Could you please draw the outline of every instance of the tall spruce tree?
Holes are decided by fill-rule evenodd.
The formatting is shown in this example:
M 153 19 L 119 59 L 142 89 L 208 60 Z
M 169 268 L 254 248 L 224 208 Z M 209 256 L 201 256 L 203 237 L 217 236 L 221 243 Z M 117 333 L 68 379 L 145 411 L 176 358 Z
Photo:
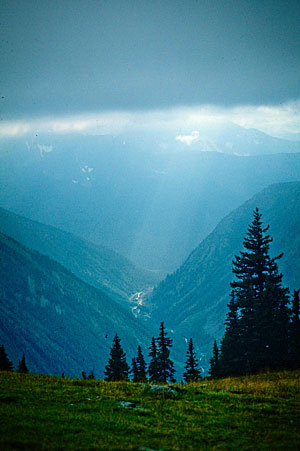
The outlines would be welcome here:
M 196 381 L 201 379 L 201 374 L 195 352 L 193 343 L 192 338 L 189 341 L 187 353 L 186 358 L 185 370 L 186 370 L 183 375 L 184 379 L 187 383 L 190 382 Z
M 13 371 L 13 363 L 10 361 L 3 345 L 1 345 L 0 348 L 0 371 Z
M 238 373 L 256 372 L 267 368 L 275 369 L 287 366 L 289 317 L 288 312 L 288 290 L 282 287 L 282 275 L 278 271 L 277 260 L 281 258 L 282 254 L 274 258 L 269 257 L 269 249 L 272 239 L 267 233 L 269 226 L 263 228 L 260 214 L 258 208 L 254 212 L 253 222 L 249 225 L 247 233 L 243 243 L 245 249 L 233 260 L 233 272 L 235 279 L 231 284 L 233 291 L 237 320 L 227 323 L 227 335 L 224 339 L 220 359 L 222 363 L 226 362 L 227 368 L 232 367 L 231 374 L 236 374 L 236 368 L 237 362 L 239 367 Z M 228 336 L 234 334 L 233 327 L 238 330 L 239 350 L 234 355 L 234 360 L 226 344 Z
M 156 341 L 154 337 L 152 337 L 151 345 L 149 349 L 150 351 L 149 356 L 151 359 L 148 368 L 149 381 L 152 382 L 157 382 L 159 379 L 158 358 L 156 343 Z
M 219 372 L 219 350 L 216 339 L 215 341 L 214 339 L 213 352 L 213 354 L 211 359 L 210 360 L 210 367 L 208 371 L 209 375 L 212 379 L 219 377 L 220 373 Z
M 290 359 L 289 366 L 294 369 L 300 368 L 300 299 L 299 297 L 300 289 L 294 291 L 292 301 L 291 315 L 290 332 Z
M 117 334 L 116 334 L 113 340 L 113 344 L 110 352 L 110 356 L 104 372 L 106 381 L 115 381 L 128 380 L 129 367 L 126 361 L 126 354 L 123 350 L 120 343 L 120 339 Z
M 28 368 L 26 364 L 25 355 L 23 354 L 21 361 L 20 359 L 18 365 L 18 370 L 16 370 L 20 373 L 28 373 Z
M 171 382 L 175 382 L 174 373 L 175 373 L 173 361 L 169 358 L 170 354 L 170 349 L 172 346 L 172 340 L 167 335 L 164 324 L 165 323 L 161 322 L 159 335 L 157 339 L 157 352 L 158 374 L 158 381 L 165 383 L 169 381 Z

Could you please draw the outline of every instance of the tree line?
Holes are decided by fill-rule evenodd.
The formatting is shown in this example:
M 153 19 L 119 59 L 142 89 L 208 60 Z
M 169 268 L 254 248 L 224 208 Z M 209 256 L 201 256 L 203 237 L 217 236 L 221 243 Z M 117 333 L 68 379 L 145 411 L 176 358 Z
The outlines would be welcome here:
M 270 243 L 274 240 L 267 233 L 269 226 L 264 227 L 258 207 L 253 214 L 253 218 L 243 242 L 244 248 L 233 261 L 233 273 L 235 278 L 231 284 L 232 288 L 225 325 L 225 333 L 219 347 L 214 341 L 213 353 L 210 363 L 210 377 L 222 377 L 255 373 L 265 370 L 293 369 L 300 368 L 300 311 L 299 290 L 295 290 L 290 300 L 289 290 L 283 287 L 282 282 L 283 275 L 279 272 L 277 262 L 284 254 L 271 258 L 269 254 Z
M 137 350 L 137 356 L 132 359 L 131 369 L 126 360 L 126 354 L 123 350 L 120 341 L 121 341 L 117 334 L 115 335 L 107 364 L 104 372 L 106 381 L 112 381 L 129 380 L 130 376 L 133 382 L 158 382 L 160 383 L 175 382 L 174 374 L 175 374 L 174 364 L 170 357 L 170 350 L 172 346 L 172 339 L 168 336 L 163 322 L 160 323 L 159 334 L 157 338 L 153 337 L 149 349 L 149 356 L 151 362 L 147 365 L 140 345 Z M 201 380 L 201 374 L 195 353 L 192 339 L 190 339 L 188 347 L 185 367 L 185 371 L 183 377 L 186 382 Z
M 131 367 L 127 364 L 126 355 L 121 345 L 121 341 L 117 333 L 114 338 L 108 361 L 104 372 L 106 381 L 127 381 L 130 379 L 134 382 L 156 382 L 160 383 L 175 382 L 174 374 L 175 374 L 174 364 L 170 357 L 170 350 L 172 346 L 172 339 L 168 337 L 164 323 L 161 321 L 158 338 L 153 337 L 149 349 L 149 353 L 150 361 L 148 366 L 144 358 L 141 346 L 138 346 L 137 352 L 137 356 L 132 359 Z M 184 376 L 186 382 L 201 380 L 201 373 L 194 349 L 194 345 L 192 339 L 189 340 Z M 13 371 L 14 367 L 5 350 L 3 344 L 0 348 L 0 371 Z M 22 373 L 29 373 L 24 354 L 18 364 L 17 372 Z M 89 380 L 95 379 L 94 372 L 92 369 L 88 375 L 82 370 L 82 379 Z M 62 377 L 65 377 L 63 372 Z
M 269 254 L 270 244 L 274 239 L 268 235 L 269 226 L 263 227 L 262 216 L 257 207 L 253 213 L 253 218 L 243 242 L 243 250 L 234 258 L 232 271 L 235 278 L 230 284 L 232 289 L 225 324 L 225 333 L 219 347 L 214 340 L 212 357 L 210 361 L 209 376 L 213 378 L 250 374 L 266 370 L 296 369 L 300 367 L 300 301 L 299 297 L 300 289 L 295 291 L 290 299 L 288 288 L 283 287 L 282 281 L 283 275 L 279 271 L 277 262 L 284 254 L 271 258 Z M 174 380 L 174 371 L 173 364 L 169 358 L 169 351 L 172 341 L 166 335 L 163 322 L 161 323 L 159 337 L 152 340 L 149 356 L 151 360 L 148 367 L 149 381 L 165 382 Z M 192 339 L 190 339 L 186 358 L 185 369 L 183 376 L 186 382 L 199 380 L 201 375 Z M 134 381 L 146 381 L 146 366 L 140 346 L 137 357 L 132 360 L 132 371 Z M 107 380 L 113 380 L 108 366 L 105 373 Z
M 14 370 L 14 366 L 12 361 L 9 359 L 4 347 L 4 345 L 0 345 L 0 371 L 8 371 L 10 372 Z M 23 354 L 22 358 L 18 363 L 17 372 L 22 373 L 28 373 L 29 371 L 26 362 L 25 355 Z

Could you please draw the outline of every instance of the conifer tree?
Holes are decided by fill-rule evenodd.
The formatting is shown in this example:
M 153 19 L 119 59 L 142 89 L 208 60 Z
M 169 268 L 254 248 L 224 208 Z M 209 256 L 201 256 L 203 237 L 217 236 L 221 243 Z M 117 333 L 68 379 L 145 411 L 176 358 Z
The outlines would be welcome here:
M 113 340 L 113 344 L 110 352 L 110 356 L 104 372 L 106 381 L 115 381 L 128 380 L 129 367 L 126 361 L 126 354 L 123 350 L 120 343 L 120 339 L 117 334 L 116 334 Z
M 165 323 L 161 322 L 160 327 L 160 331 L 159 335 L 157 339 L 157 351 L 158 373 L 158 381 L 165 383 L 168 381 L 175 382 L 174 373 L 175 373 L 173 361 L 169 357 L 170 353 L 170 349 L 172 346 L 172 341 L 167 335 L 164 324 Z
M 132 375 L 133 376 L 132 379 L 133 382 L 139 382 L 139 378 L 137 365 L 136 358 L 132 358 L 132 363 L 130 372 Z
M 28 370 L 25 359 L 25 355 L 23 354 L 21 361 L 20 359 L 18 365 L 18 370 L 16 370 L 20 373 L 28 373 Z
M 138 381 L 141 382 L 146 382 L 147 380 L 147 367 L 142 351 L 141 346 L 138 346 L 138 354 L 136 360 L 137 369 L 138 375 Z
M 0 371 L 13 371 L 13 364 L 9 359 L 3 345 L 1 345 L 0 348 Z
M 288 330 L 289 326 L 288 303 L 288 290 L 282 287 L 282 275 L 278 271 L 277 260 L 281 258 L 282 254 L 274 258 L 269 257 L 269 249 L 272 239 L 267 233 L 269 226 L 263 228 L 260 214 L 258 208 L 254 212 L 253 222 L 249 226 L 243 244 L 245 249 L 233 260 L 233 272 L 236 278 L 231 284 L 233 290 L 234 302 L 231 306 L 231 315 L 236 314 L 236 318 L 228 318 L 226 333 L 222 343 L 220 360 L 222 369 L 226 361 L 227 368 L 225 373 L 238 374 L 249 372 L 256 372 L 265 368 L 276 369 L 286 366 L 288 353 Z M 238 337 L 238 350 L 231 352 L 228 337 Z
M 234 290 L 231 293 L 231 299 L 228 305 L 228 311 L 225 323 L 226 328 L 224 336 L 221 343 L 219 356 L 218 367 L 218 375 L 220 376 L 239 375 L 241 371 L 244 352 L 240 344 L 239 327 L 238 312 L 238 308 L 235 299 Z
M 219 351 L 218 346 L 216 340 L 214 341 L 213 350 L 213 355 L 211 359 L 210 360 L 210 367 L 208 372 L 210 377 L 213 379 L 219 377 Z
M 299 297 L 300 289 L 294 291 L 292 301 L 291 317 L 290 330 L 290 362 L 289 366 L 294 369 L 300 368 L 300 299 Z
M 88 380 L 95 380 L 94 369 L 91 369 L 89 375 L 87 377 Z
M 151 382 L 155 382 L 159 380 L 159 379 L 158 358 L 157 353 L 156 341 L 154 337 L 152 337 L 152 341 L 151 343 L 149 356 L 151 359 L 148 368 L 149 381 Z
M 183 375 L 184 379 L 187 383 L 189 382 L 196 381 L 201 379 L 200 368 L 199 370 L 198 359 L 197 361 L 196 356 L 192 339 L 192 337 L 189 341 L 187 353 L 186 358 L 185 370 L 186 370 Z

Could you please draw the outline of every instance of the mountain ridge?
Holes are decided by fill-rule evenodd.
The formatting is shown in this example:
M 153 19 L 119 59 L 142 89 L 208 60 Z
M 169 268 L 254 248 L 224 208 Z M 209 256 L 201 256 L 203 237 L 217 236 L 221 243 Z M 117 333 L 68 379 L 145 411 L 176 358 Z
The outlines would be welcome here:
M 158 275 L 152 272 L 138 268 L 124 257 L 111 250 L 99 245 L 94 244 L 72 234 L 27 218 L 13 213 L 0 207 L 0 231 L 26 246 L 43 254 L 48 256 L 70 270 L 74 274 L 89 284 L 105 292 L 112 298 L 121 302 L 125 305 L 128 300 L 134 293 L 153 286 L 158 280 Z
M 1 291 L 0 318 L 1 322 L 0 339 L 15 362 L 24 352 L 31 371 L 59 375 L 63 373 L 79 377 L 83 370 L 87 372 L 94 368 L 96 374 L 102 375 L 114 334 L 118 332 L 129 355 L 135 354 L 138 344 L 147 346 L 150 334 L 145 326 L 136 320 L 132 314 L 104 293 L 78 278 L 59 263 L 26 247 L 12 238 L 0 233 L 0 257 Z
M 271 183 L 298 180 L 300 171 L 300 153 L 289 153 L 243 157 L 217 152 L 199 152 L 192 150 L 190 146 L 178 142 L 166 149 L 160 146 L 159 136 L 149 142 L 138 141 L 133 143 L 109 136 L 67 138 L 63 136 L 45 141 L 39 135 L 32 144 L 20 140 L 18 144 L 2 145 L 7 152 L 1 152 L 0 181 L 2 188 L 0 195 L 0 205 L 4 208 L 32 219 L 65 230 L 94 243 L 106 246 L 124 256 L 140 267 L 157 270 L 174 271 L 197 245 L 217 224 L 224 216 L 258 191 Z
M 175 329 L 174 336 L 179 343 L 192 336 L 197 344 L 198 350 L 206 355 L 206 366 L 208 355 L 211 351 L 214 338 L 220 340 L 224 331 L 224 323 L 230 291 L 230 283 L 233 279 L 232 270 L 232 260 L 243 248 L 242 242 L 252 217 L 252 213 L 256 206 L 260 208 L 264 225 L 270 224 L 270 234 L 274 239 L 270 249 L 271 256 L 279 255 L 283 251 L 285 256 L 278 262 L 280 271 L 284 274 L 283 283 L 288 286 L 291 290 L 299 288 L 300 282 L 300 182 L 291 182 L 280 184 L 274 184 L 261 191 L 228 215 L 221 221 L 212 233 L 208 235 L 177 270 L 162 281 L 154 291 L 148 303 L 152 309 L 152 320 L 157 321 L 162 317 L 168 317 L 168 327 Z

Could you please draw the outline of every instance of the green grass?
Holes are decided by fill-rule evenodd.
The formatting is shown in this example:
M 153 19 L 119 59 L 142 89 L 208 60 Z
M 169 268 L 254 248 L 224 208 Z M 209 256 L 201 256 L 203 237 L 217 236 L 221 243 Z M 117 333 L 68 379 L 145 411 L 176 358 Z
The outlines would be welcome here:
M 64 449 L 137 450 L 141 447 L 168 450 L 275 450 L 279 449 L 292 450 L 300 450 L 300 371 L 272 373 L 239 378 L 231 378 L 215 381 L 204 381 L 186 386 L 176 385 L 177 394 L 165 394 L 151 393 L 149 385 L 129 383 L 108 383 L 101 381 L 88 381 L 12 373 L 0 373 L 0 449 L 28 449 L 32 450 L 51 449 Z M 128 409 L 119 407 L 119 401 L 130 401 L 142 409 Z

